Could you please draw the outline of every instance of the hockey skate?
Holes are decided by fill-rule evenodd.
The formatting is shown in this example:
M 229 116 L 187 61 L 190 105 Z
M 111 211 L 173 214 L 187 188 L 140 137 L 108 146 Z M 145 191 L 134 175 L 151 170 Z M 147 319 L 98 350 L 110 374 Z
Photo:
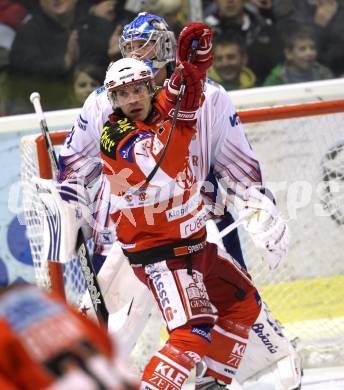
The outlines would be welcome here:
M 216 380 L 216 379 L 210 376 L 205 376 L 205 375 L 207 368 L 206 363 L 202 361 L 196 365 L 195 390 L 217 390 L 226 389 L 226 385 L 227 386 L 224 382 Z

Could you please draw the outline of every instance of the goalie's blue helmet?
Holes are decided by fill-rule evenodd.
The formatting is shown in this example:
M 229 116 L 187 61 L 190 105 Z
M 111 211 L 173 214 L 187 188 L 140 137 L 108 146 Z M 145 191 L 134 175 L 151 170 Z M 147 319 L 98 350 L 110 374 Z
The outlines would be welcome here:
M 176 40 L 173 32 L 169 30 L 169 27 L 166 21 L 161 17 L 146 12 L 142 12 L 130 23 L 124 27 L 120 40 L 120 47 L 123 57 L 134 57 L 142 60 L 152 69 L 154 76 L 164 65 L 175 61 L 176 45 Z M 152 58 L 141 58 L 144 56 L 140 56 L 140 51 L 142 54 L 149 43 L 153 43 L 154 51 Z M 133 42 L 136 41 L 140 41 L 144 42 L 143 46 L 138 50 L 134 49 Z

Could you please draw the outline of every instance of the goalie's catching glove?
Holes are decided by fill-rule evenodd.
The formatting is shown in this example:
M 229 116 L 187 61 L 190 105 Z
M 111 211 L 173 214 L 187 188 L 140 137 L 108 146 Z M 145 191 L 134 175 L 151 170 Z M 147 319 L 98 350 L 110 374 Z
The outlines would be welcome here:
M 199 70 L 203 78 L 205 78 L 206 73 L 212 64 L 213 60 L 212 47 L 213 34 L 211 28 L 207 24 L 201 23 L 191 23 L 186 26 L 182 30 L 178 39 L 177 46 L 177 61 L 188 61 L 192 48 L 192 42 L 196 40 L 198 42 L 196 50 L 192 62 Z
M 260 219 L 265 212 L 263 211 L 257 211 L 249 220 L 245 226 L 251 237 L 256 247 L 264 250 L 263 255 L 268 264 L 270 269 L 275 269 L 288 252 L 289 242 L 289 232 L 287 224 L 280 215 L 266 217 L 264 222 L 259 223 L 260 229 L 256 233 L 254 228 L 252 232 L 252 222 L 257 228 L 257 225 L 254 219 Z
M 183 95 L 177 117 L 177 120 L 184 125 L 192 127 L 196 124 L 196 117 L 197 111 L 202 102 L 203 94 L 203 88 L 199 71 L 194 65 L 187 62 L 181 62 L 177 67 L 175 71 L 171 76 L 165 87 L 166 97 L 166 108 L 169 117 L 173 118 L 179 92 L 182 84 L 185 84 L 185 91 Z
M 234 205 L 239 213 L 239 217 L 245 215 L 249 215 L 244 223 L 244 227 L 250 235 L 256 247 L 264 250 L 263 255 L 268 264 L 270 269 L 275 269 L 283 258 L 287 255 L 289 244 L 289 232 L 288 227 L 282 216 L 278 215 L 274 199 L 270 191 L 262 188 L 251 186 L 244 193 L 242 197 L 234 196 Z

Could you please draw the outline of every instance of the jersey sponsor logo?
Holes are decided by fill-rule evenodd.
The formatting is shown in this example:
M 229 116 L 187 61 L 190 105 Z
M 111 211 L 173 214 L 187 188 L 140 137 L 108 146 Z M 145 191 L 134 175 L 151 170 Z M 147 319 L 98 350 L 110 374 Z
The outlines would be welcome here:
M 175 256 L 183 256 L 200 251 L 201 250 L 206 246 L 206 241 L 200 243 L 192 245 L 179 247 L 174 248 L 173 251 Z
M 194 120 L 194 119 L 196 116 L 196 111 L 191 112 L 181 111 L 179 110 L 177 117 L 178 119 L 185 120 Z M 173 108 L 169 111 L 168 115 L 171 117 L 173 117 L 175 113 L 175 109 Z
M 199 197 L 198 196 L 196 197 L 190 198 L 186 203 L 179 206 L 166 211 L 166 215 L 168 222 L 170 222 L 183 217 L 190 213 L 197 208 L 201 201 Z
M 117 146 L 122 139 L 129 133 L 137 128 L 132 122 L 130 122 L 128 118 L 123 118 L 118 120 L 118 121 L 114 123 L 106 122 L 103 128 L 103 132 L 100 139 L 100 143 L 101 151 L 106 155 L 111 158 L 115 158 L 115 154 Z
M 128 118 L 124 118 L 117 121 L 117 125 L 116 130 L 120 133 L 127 133 L 128 131 L 135 130 L 136 128 L 136 126 L 131 122 L 130 122 Z
M 155 272 L 151 274 L 151 277 L 156 290 L 162 307 L 165 308 L 166 305 L 170 304 L 170 301 L 167 295 L 168 295 L 163 282 L 161 279 L 161 274 L 157 272 Z
M 236 342 L 233 348 L 232 353 L 242 357 L 244 356 L 245 348 L 246 347 L 245 344 L 237 343 Z
M 162 277 L 161 273 L 154 271 L 150 276 L 152 280 L 157 293 L 160 304 L 163 310 L 164 316 L 167 323 L 173 321 L 175 313 L 177 313 L 176 309 L 171 307 L 170 304 L 170 299 L 168 298 L 168 294 L 165 288 L 165 285 L 163 281 L 162 282 Z
M 192 333 L 197 335 L 205 339 L 209 342 L 211 342 L 211 335 L 209 330 L 206 330 L 196 326 L 193 326 L 191 332 Z
M 180 389 L 184 382 L 187 378 L 187 376 L 181 372 L 176 368 L 171 366 L 164 362 L 160 361 L 157 365 L 152 376 L 148 381 L 153 384 L 154 388 L 161 389 L 169 389 L 173 390 Z
M 230 123 L 232 127 L 238 126 L 241 122 L 240 123 L 240 119 L 237 113 L 235 113 L 229 117 Z
M 86 131 L 88 122 L 87 120 L 83 119 L 81 115 L 80 114 L 77 120 L 78 126 L 81 130 Z
M 240 343 L 236 342 L 230 355 L 226 363 L 232 367 L 236 368 L 238 367 L 245 352 L 246 346 L 245 344 Z
M 205 212 L 203 208 L 202 210 L 193 217 L 186 221 L 180 224 L 180 232 L 181 238 L 186 238 L 195 233 L 201 230 L 206 224 L 207 217 Z
M 237 372 L 233 370 L 226 367 L 224 368 L 224 372 L 230 375 L 230 376 L 234 376 L 236 373 Z
M 114 140 L 112 140 L 109 131 L 109 126 L 105 126 L 103 129 L 103 132 L 100 139 L 101 150 L 107 154 L 110 154 L 113 149 L 114 149 L 116 145 Z
M 147 138 L 151 138 L 151 133 L 145 132 L 140 132 L 142 133 L 137 133 L 131 136 L 125 144 L 120 148 L 119 153 L 122 158 L 127 160 L 129 162 L 133 163 L 134 161 L 133 154 L 133 150 L 136 144 L 139 144 L 141 147 L 139 153 L 136 148 L 135 150 L 135 154 L 137 155 L 141 155 L 149 158 L 148 151 L 150 147 L 150 141 L 149 139 L 148 149 L 146 146 L 147 141 L 144 141 Z M 140 142 L 143 140 L 144 142 Z
M 273 354 L 277 352 L 278 350 L 278 346 L 273 344 L 270 340 L 269 338 L 270 334 L 268 333 L 265 334 L 264 331 L 264 325 L 261 323 L 257 323 L 252 326 L 252 330 L 256 333 L 259 338 L 266 347 L 271 354 Z
M 205 287 L 203 281 L 203 277 L 201 273 L 197 271 L 193 270 L 192 275 L 192 280 L 189 284 L 185 289 L 191 310 L 192 316 L 203 315 L 214 315 L 213 310 Z

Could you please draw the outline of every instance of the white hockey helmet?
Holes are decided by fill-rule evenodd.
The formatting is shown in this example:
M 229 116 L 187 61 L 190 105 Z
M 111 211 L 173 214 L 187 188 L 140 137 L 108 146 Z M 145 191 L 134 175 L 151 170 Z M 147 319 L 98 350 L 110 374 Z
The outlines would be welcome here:
M 135 84 L 145 83 L 150 94 L 154 96 L 155 90 L 154 76 L 151 69 L 143 62 L 139 60 L 131 58 L 124 58 L 110 64 L 106 73 L 104 84 L 108 94 L 108 97 L 114 109 L 118 107 L 116 103 L 116 90 Z

